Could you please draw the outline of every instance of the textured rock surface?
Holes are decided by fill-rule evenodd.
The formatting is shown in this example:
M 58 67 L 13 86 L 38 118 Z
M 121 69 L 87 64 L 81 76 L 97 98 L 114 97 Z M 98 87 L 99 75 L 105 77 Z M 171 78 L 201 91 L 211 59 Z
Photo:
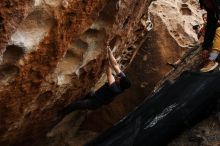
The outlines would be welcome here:
M 188 44 L 196 42 L 196 36 L 191 29 L 193 25 L 201 22 L 201 14 L 196 9 L 196 0 L 184 0 L 154 1 L 150 6 L 151 0 L 25 0 L 2 0 L 0 4 L 0 32 L 1 32 L 0 43 L 0 145 L 32 145 L 64 145 L 81 145 L 93 137 L 100 132 L 109 127 L 130 111 L 146 97 L 151 92 L 158 81 L 162 79 L 171 68 L 166 65 L 167 61 L 173 61 L 182 56 L 188 51 Z M 105 80 L 103 74 L 105 69 L 106 49 L 107 44 L 119 46 L 115 53 L 122 67 L 126 68 L 129 63 L 133 61 L 127 72 L 133 82 L 133 87 L 114 101 L 109 106 L 105 106 L 93 112 L 77 112 L 70 115 L 61 123 L 54 128 L 61 118 L 57 113 L 61 108 L 73 101 L 82 97 L 92 89 L 101 85 Z M 151 18 L 153 24 L 153 28 L 148 34 L 141 22 Z M 46 135 L 50 137 L 46 144 L 43 140 Z
M 53 144 L 60 145 L 64 143 L 68 145 L 82 145 L 85 141 L 90 139 L 100 132 L 109 127 L 124 116 L 128 112 L 130 111 L 151 93 L 155 86 L 167 73 L 171 74 L 173 69 L 167 65 L 167 61 L 174 61 L 181 57 L 191 49 L 187 45 L 196 42 L 196 37 L 191 28 L 195 23 L 201 23 L 201 12 L 197 10 L 197 6 L 195 1 L 177 1 L 156 1 L 151 4 L 149 8 L 151 19 L 154 25 L 154 28 L 143 36 L 145 41 L 137 53 L 133 61 L 126 71 L 133 82 L 131 89 L 127 91 L 108 106 L 105 106 L 97 110 L 87 114 L 84 121 L 80 126 L 76 124 L 77 122 L 73 120 L 68 121 L 55 130 L 57 135 L 56 140 Z M 180 138 L 174 141 L 175 145 L 191 144 L 188 139 L 184 139 L 186 134 Z M 182 4 L 186 4 L 193 13 L 190 15 L 184 15 L 180 10 Z M 73 132 L 68 132 L 71 128 Z M 190 68 L 195 65 L 191 64 Z M 184 71 L 182 70 L 178 72 Z M 73 123 L 75 123 L 75 127 Z
M 89 0 L 85 1 L 77 0 L 41 0 L 29 1 L 3 0 L 0 5 L 0 22 L 1 37 L 0 44 L 1 53 L 0 76 L 0 145 L 29 145 L 31 141 L 33 145 L 46 135 L 46 134 L 60 119 L 56 112 L 71 102 L 85 95 L 95 84 L 99 79 L 104 71 L 105 66 L 104 62 L 107 42 L 112 46 L 117 45 L 116 55 L 122 54 L 124 50 L 130 49 L 125 57 L 118 58 L 123 66 L 129 63 L 138 47 L 131 45 L 138 45 L 140 40 L 138 34 L 134 32 L 140 28 L 139 21 L 150 2 L 146 0 L 127 1 L 107 0 Z
M 133 85 L 131 89 L 115 100 L 110 107 L 105 108 L 110 108 L 111 114 L 109 111 L 110 116 L 115 118 L 114 122 L 118 120 L 127 112 L 133 109 L 133 107 L 142 101 L 154 88 L 158 81 L 160 81 L 172 68 L 166 64 L 169 60 L 174 61 L 181 57 L 190 49 L 187 45 L 194 43 L 197 39 L 191 28 L 193 24 L 191 25 L 192 21 L 187 21 L 190 19 L 199 23 L 201 20 L 201 12 L 199 15 L 199 11 L 196 11 L 197 6 L 194 1 L 181 2 L 177 0 L 175 2 L 174 0 L 169 2 L 165 1 L 158 1 L 152 2 L 149 8 L 149 16 L 152 21 L 154 26 L 152 30 L 146 34 L 144 38 L 145 40 L 141 48 L 137 53 L 133 61 L 129 67 L 127 71 L 128 75 L 131 79 L 133 81 Z M 182 14 L 180 10 L 180 6 L 185 3 L 193 10 L 192 15 L 186 16 Z M 100 124 L 96 117 L 90 127 L 92 130 L 92 125 L 98 122 L 99 127 L 105 123 L 107 127 L 110 126 L 106 123 L 112 124 L 112 120 L 105 118 L 100 120 Z M 95 115 L 106 115 L 106 112 L 103 114 L 103 109 L 100 109 L 90 115 L 96 116 Z M 90 118 L 86 123 L 90 124 L 92 120 Z

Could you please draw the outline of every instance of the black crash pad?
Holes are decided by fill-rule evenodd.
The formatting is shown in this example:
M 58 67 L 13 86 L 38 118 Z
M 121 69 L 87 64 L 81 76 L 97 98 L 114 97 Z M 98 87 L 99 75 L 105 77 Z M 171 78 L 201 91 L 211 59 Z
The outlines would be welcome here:
M 210 114 L 217 100 L 220 96 L 220 72 L 212 73 L 202 73 L 190 72 L 186 71 L 180 76 L 174 84 L 169 83 L 168 81 L 164 83 L 163 87 L 156 93 L 146 100 L 133 111 L 120 121 L 111 128 L 106 131 L 96 138 L 85 145 L 86 146 L 164 146 L 177 135 L 187 127 L 191 126 L 198 122 Z

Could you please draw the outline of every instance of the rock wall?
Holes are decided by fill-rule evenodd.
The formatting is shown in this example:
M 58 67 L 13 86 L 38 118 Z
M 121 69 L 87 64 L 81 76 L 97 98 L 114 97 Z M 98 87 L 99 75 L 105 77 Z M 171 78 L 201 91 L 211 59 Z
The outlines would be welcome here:
M 33 145 L 59 145 L 81 145 L 96 135 L 112 125 L 124 116 L 143 100 L 146 96 L 150 94 L 154 87 L 172 68 L 166 65 L 169 62 L 173 62 L 182 57 L 186 52 L 190 50 L 189 45 L 193 44 L 197 41 L 196 36 L 192 29 L 193 25 L 202 23 L 201 12 L 197 10 L 198 5 L 196 0 L 164 0 L 160 1 L 144 0 L 25 0 L 2 0 L 0 4 L 0 30 L 1 34 L 0 39 L 0 145 L 26 146 Z M 107 45 L 119 47 L 114 52 L 123 69 L 127 68 L 126 72 L 134 84 L 131 89 L 119 97 L 112 103 L 92 112 L 78 112 L 71 115 L 58 125 L 57 124 L 62 118 L 58 111 L 75 100 L 81 98 L 85 95 L 92 89 L 96 89 L 105 82 L 104 75 L 105 70 L 106 50 Z M 153 24 L 153 29 L 148 32 L 146 28 L 149 19 Z M 46 135 L 51 138 L 45 140 Z
M 197 10 L 198 5 L 197 5 L 196 1 L 187 1 L 172 0 L 168 1 L 153 1 L 149 7 L 148 10 L 142 18 L 142 20 L 147 21 L 149 18 L 153 24 L 153 29 L 150 31 L 144 34 L 144 40 L 132 62 L 126 72 L 132 81 L 132 87 L 122 95 L 117 98 L 110 106 L 104 107 L 92 113 L 87 117 L 88 119 L 85 123 L 86 130 L 91 129 L 94 131 L 102 131 L 102 129 L 110 126 L 117 121 L 122 118 L 125 114 L 133 109 L 137 105 L 141 103 L 152 91 L 159 81 L 163 79 L 173 68 L 168 65 L 167 66 L 167 62 L 175 62 L 178 58 L 182 58 L 188 51 L 195 49 L 196 48 L 190 48 L 189 46 L 197 42 L 196 34 L 192 31 L 192 26 L 198 23 L 202 23 L 201 16 L 201 11 Z M 189 6 L 186 8 L 193 12 L 187 15 L 181 11 L 182 5 Z M 94 127 L 95 123 L 98 123 L 99 127 Z
M 132 87 L 120 96 L 118 97 L 110 104 L 94 111 L 88 112 L 83 117 L 78 115 L 81 114 L 75 112 L 53 129 L 53 134 L 52 145 L 60 146 L 65 143 L 67 145 L 74 146 L 80 146 L 104 130 L 110 127 L 138 105 L 149 95 L 157 84 L 161 80 L 174 69 L 166 64 L 169 62 L 175 62 L 178 58 L 182 58 L 187 52 L 195 50 L 195 48 L 190 46 L 197 42 L 196 34 L 192 31 L 192 26 L 196 24 L 202 23 L 201 14 L 203 13 L 199 10 L 197 10 L 198 4 L 196 1 L 190 0 L 186 1 L 172 0 L 168 1 L 153 1 L 145 13 L 140 21 L 141 24 L 149 19 L 153 22 L 153 28 L 150 32 L 144 31 L 140 48 L 126 71 L 127 74 L 132 81 Z M 186 7 L 187 12 L 189 11 L 193 13 L 186 13 L 182 11 L 182 6 Z M 174 144 L 179 145 L 183 144 L 179 140 Z M 77 118 L 75 117 L 81 117 L 77 120 L 72 120 Z M 141 35 L 140 31 L 136 32 Z
M 140 23 L 140 19 L 147 10 L 150 0 L 136 0 L 132 1 L 126 0 L 53 0 L 2 0 L 0 6 L 0 29 L 1 33 L 0 42 L 0 51 L 1 49 L 0 61 L 0 144 L 5 146 L 10 145 L 37 145 L 51 128 L 58 123 L 61 118 L 57 113 L 61 108 L 73 101 L 82 97 L 89 92 L 105 71 L 106 48 L 107 44 L 119 46 L 115 53 L 123 68 L 127 66 L 134 56 L 142 39 L 144 30 Z

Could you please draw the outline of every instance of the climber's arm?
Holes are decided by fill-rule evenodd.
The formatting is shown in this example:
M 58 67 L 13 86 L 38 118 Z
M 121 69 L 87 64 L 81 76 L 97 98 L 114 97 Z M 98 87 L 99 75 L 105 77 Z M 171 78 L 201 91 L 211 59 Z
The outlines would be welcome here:
M 122 72 L 119 65 L 116 60 L 110 48 L 108 48 L 108 55 L 110 63 L 113 69 L 115 70 L 116 74 L 118 74 Z
M 115 81 L 115 79 L 113 75 L 112 74 L 112 70 L 110 66 L 108 65 L 106 73 L 107 74 L 108 84 L 110 85 L 114 83 Z

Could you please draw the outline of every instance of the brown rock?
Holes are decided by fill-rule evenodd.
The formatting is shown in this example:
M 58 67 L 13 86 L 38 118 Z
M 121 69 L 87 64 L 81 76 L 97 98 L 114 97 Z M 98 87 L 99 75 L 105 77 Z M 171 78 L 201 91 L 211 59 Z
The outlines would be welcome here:
M 191 28 L 193 24 L 201 21 L 201 16 L 196 9 L 196 4 L 194 0 L 184 1 L 173 0 L 169 1 L 155 1 L 149 6 L 152 0 L 34 0 L 3 0 L 0 4 L 0 32 L 1 32 L 0 43 L 0 145 L 14 145 L 18 146 L 41 145 L 45 144 L 44 138 L 49 134 L 51 130 L 56 133 L 57 131 L 52 128 L 56 125 L 61 129 L 55 137 L 56 139 L 49 139 L 50 144 L 59 145 L 69 144 L 70 145 L 81 145 L 93 137 L 98 133 L 111 126 L 142 101 L 152 91 L 154 86 L 172 69 L 165 63 L 170 60 L 175 60 L 183 55 L 188 50 L 188 44 L 196 42 L 196 37 Z M 58 111 L 68 104 L 84 96 L 93 88 L 97 89 L 104 81 L 105 62 L 106 56 L 106 47 L 108 43 L 112 47 L 116 45 L 118 49 L 114 51 L 123 69 L 127 68 L 130 63 L 131 65 L 126 71 L 133 82 L 133 86 L 130 90 L 119 97 L 114 102 L 95 111 L 90 113 L 75 116 L 69 121 L 57 125 L 62 117 L 58 115 Z M 147 33 L 148 19 L 151 18 L 153 29 Z M 71 120 L 76 121 L 76 125 L 71 126 Z M 74 131 L 73 133 L 66 131 L 71 129 L 73 126 Z M 65 133 L 65 136 L 59 133 Z

